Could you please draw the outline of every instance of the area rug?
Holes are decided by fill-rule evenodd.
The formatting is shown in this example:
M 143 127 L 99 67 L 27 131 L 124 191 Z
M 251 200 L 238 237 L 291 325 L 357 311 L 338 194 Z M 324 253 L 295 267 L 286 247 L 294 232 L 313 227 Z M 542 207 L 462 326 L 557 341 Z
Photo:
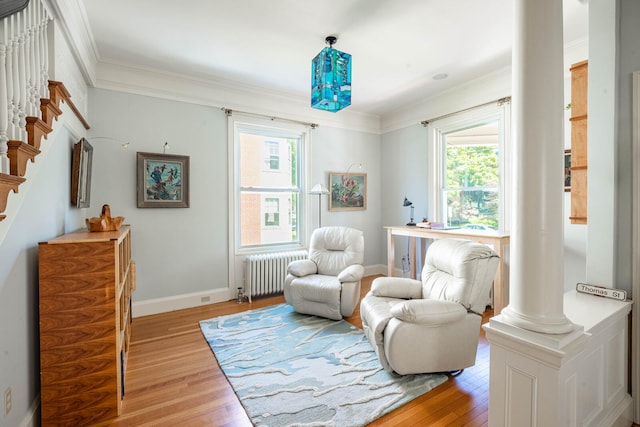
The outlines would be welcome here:
M 399 376 L 384 371 L 362 330 L 343 320 L 337 321 L 295 313 L 289 304 L 268 307 L 202 321 L 200 327 L 215 356 L 254 425 L 267 427 L 286 426 L 334 426 L 338 427 L 363 426 L 445 382 L 447 378 L 445 374 L 428 374 Z

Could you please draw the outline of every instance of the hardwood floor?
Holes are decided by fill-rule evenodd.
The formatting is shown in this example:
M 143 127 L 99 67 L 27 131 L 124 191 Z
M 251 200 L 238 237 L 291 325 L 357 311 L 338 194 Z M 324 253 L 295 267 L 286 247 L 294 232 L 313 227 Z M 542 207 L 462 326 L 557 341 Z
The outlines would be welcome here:
M 201 333 L 198 321 L 284 302 L 282 295 L 255 300 L 251 303 L 238 304 L 233 301 L 134 319 L 130 354 L 126 374 L 126 393 L 121 417 L 94 426 L 194 426 L 239 427 L 252 425 L 239 401 L 218 365 L 212 352 Z M 476 365 L 449 379 L 444 384 L 373 422 L 370 426 L 488 426 L 489 346 L 481 330 Z M 358 327 L 362 326 L 358 310 L 347 320 Z M 368 291 L 373 277 L 366 277 L 362 284 L 362 296 Z M 488 309 L 484 316 L 486 322 L 494 313 Z

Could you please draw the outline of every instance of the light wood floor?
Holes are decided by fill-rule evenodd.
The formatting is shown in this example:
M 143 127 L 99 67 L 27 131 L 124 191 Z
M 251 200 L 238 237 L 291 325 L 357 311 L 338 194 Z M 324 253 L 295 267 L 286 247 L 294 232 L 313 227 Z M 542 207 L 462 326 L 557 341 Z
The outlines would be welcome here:
M 131 348 L 126 373 L 126 393 L 121 417 L 101 424 L 95 426 L 172 426 L 189 427 L 194 426 L 239 427 L 252 425 L 218 365 L 212 352 L 200 331 L 198 321 L 284 302 L 282 295 L 255 300 L 251 303 L 238 304 L 233 301 L 134 319 Z M 476 364 L 437 388 L 373 422 L 369 426 L 488 426 L 489 346 L 481 330 L 481 335 Z M 347 320 L 358 327 L 362 327 L 359 310 Z M 362 284 L 362 295 L 368 292 L 373 277 L 366 277 Z M 485 321 L 493 315 L 492 310 L 486 310 Z

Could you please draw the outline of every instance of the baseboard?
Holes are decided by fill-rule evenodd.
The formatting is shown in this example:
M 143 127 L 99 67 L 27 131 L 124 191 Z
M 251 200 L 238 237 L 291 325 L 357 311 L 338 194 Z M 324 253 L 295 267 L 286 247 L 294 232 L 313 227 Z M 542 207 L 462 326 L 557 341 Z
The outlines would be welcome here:
M 179 295 L 142 301 L 132 303 L 132 314 L 134 318 L 163 313 L 178 310 L 196 307 L 230 300 L 229 291 L 227 288 L 213 290 Z
M 599 427 L 629 427 L 633 425 L 633 401 L 630 395 L 626 395 L 619 403 L 610 410 L 608 415 L 599 425 Z
M 365 270 L 364 275 L 367 276 L 382 275 L 386 275 L 387 273 L 387 267 L 388 266 L 379 264 L 377 265 L 365 266 Z
M 27 413 L 20 424 L 20 427 L 36 427 L 40 426 L 40 395 L 38 395 L 29 408 Z
M 227 301 L 233 298 L 228 288 L 222 288 L 213 290 L 179 295 L 141 301 L 134 301 L 132 304 L 132 314 L 134 318 L 163 313 L 206 305 Z M 387 270 L 386 265 L 379 265 L 365 266 L 365 276 L 380 275 L 385 275 Z

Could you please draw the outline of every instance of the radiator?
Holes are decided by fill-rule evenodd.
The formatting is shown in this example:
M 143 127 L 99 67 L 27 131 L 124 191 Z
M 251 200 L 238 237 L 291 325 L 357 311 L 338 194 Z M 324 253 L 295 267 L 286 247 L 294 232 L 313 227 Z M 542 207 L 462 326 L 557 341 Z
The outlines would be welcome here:
M 253 296 L 264 296 L 283 292 L 283 285 L 287 272 L 287 267 L 290 262 L 295 260 L 306 259 L 308 255 L 306 250 L 291 251 L 250 255 L 246 258 L 245 278 L 245 292 L 250 302 Z

